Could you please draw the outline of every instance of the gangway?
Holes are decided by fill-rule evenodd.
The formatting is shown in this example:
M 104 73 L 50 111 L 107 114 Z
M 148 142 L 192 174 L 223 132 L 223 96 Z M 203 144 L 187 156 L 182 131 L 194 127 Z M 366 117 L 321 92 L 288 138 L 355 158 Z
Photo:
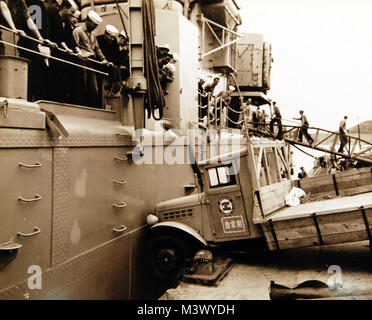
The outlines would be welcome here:
M 221 99 L 217 103 L 217 108 L 215 103 L 210 102 L 211 97 L 208 94 L 208 102 L 206 106 L 199 105 L 199 110 L 206 109 L 210 117 L 205 117 L 208 123 L 204 123 L 205 127 L 213 127 L 218 130 L 225 126 L 228 122 L 237 128 L 241 128 L 248 135 L 249 133 L 277 139 L 282 139 L 293 145 L 298 145 L 339 156 L 347 159 L 359 161 L 365 163 L 372 164 L 372 142 L 367 141 L 351 135 L 345 135 L 346 139 L 342 153 L 335 149 L 341 141 L 340 133 L 316 127 L 308 127 L 308 131 L 314 141 L 310 144 L 306 139 L 306 136 L 302 137 L 306 140 L 298 141 L 298 137 L 302 126 L 285 124 L 281 124 L 282 134 L 279 136 L 279 127 L 277 123 L 273 124 L 272 132 L 270 129 L 270 124 L 266 122 L 253 122 L 250 118 L 248 109 L 242 110 L 236 110 L 227 105 L 225 111 Z M 228 116 L 234 113 L 239 119 L 235 121 Z M 201 124 L 205 119 L 199 118 Z
M 352 160 L 355 160 L 370 164 L 372 165 L 372 143 L 357 137 L 346 135 L 347 141 L 345 144 L 343 152 L 337 152 L 336 147 L 341 140 L 340 133 L 327 130 L 315 127 L 308 127 L 308 131 L 314 141 L 311 143 L 304 137 L 302 142 L 297 139 L 302 126 L 290 125 L 282 125 L 282 138 L 278 134 L 278 125 L 274 124 L 272 133 L 268 123 L 247 122 L 248 131 L 262 136 L 271 137 L 277 139 L 282 139 L 293 145 L 298 145 L 335 155 Z

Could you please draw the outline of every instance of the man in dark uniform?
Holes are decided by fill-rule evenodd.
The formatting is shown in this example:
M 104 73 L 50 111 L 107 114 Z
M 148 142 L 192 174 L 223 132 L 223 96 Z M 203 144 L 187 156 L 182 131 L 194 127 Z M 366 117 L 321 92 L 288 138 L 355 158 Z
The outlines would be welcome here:
M 47 11 L 49 23 L 49 37 L 53 42 L 57 43 L 59 47 L 64 49 L 67 53 L 64 53 L 57 49 L 52 50 L 52 56 L 65 60 L 68 60 L 70 51 L 70 54 L 73 50 L 66 45 L 65 32 L 66 25 L 70 16 L 72 16 L 77 7 L 73 0 L 63 0 L 60 6 L 49 7 Z M 65 76 L 69 74 L 69 66 L 65 63 L 54 60 L 50 60 L 50 77 L 51 75 L 50 83 L 52 84 L 51 89 L 51 99 L 60 102 L 67 102 L 66 100 L 68 88 L 68 83 L 69 79 Z
M 8 6 L 8 1 L 6 0 L 0 0 L 0 9 L 1 15 L 3 19 L 0 19 L 0 23 L 4 26 L 4 21 L 5 19 L 6 24 L 16 33 L 21 36 L 25 36 L 25 32 L 23 30 L 19 30 L 17 29 L 13 20 L 12 14 Z M 0 55 L 4 55 L 5 53 L 5 47 L 3 43 L 0 43 Z M 27 12 L 23 9 L 21 12 L 26 20 L 28 19 L 28 10 Z M 24 2 L 20 1 L 18 6 L 22 6 L 24 5 L 26 6 Z M 2 32 L 0 28 L 0 40 L 2 40 Z
M 214 96 L 214 92 L 215 88 L 219 82 L 219 78 L 217 77 L 216 76 L 213 80 L 213 82 L 204 86 L 204 91 L 206 94 L 207 95 L 202 98 L 202 105 L 207 105 L 208 103 L 208 95 L 209 93 L 212 98 Z
M 104 99 L 102 98 L 103 94 L 102 87 L 105 82 L 104 88 L 110 94 L 116 94 L 120 89 L 120 78 L 119 71 L 118 67 L 120 66 L 119 57 L 120 57 L 119 46 L 117 42 L 117 37 L 119 32 L 115 26 L 111 25 L 106 25 L 104 34 L 100 36 L 97 36 L 97 41 L 101 50 L 107 61 L 111 62 L 115 67 L 109 69 L 107 74 L 109 74 L 106 81 L 102 76 L 97 76 L 98 87 L 99 91 L 100 100 Z
M 204 117 L 207 115 L 208 111 L 205 105 L 203 105 L 207 96 L 207 94 L 204 89 L 205 80 L 201 78 L 198 83 L 198 101 L 199 109 L 198 107 L 199 114 L 198 112 L 199 122 L 202 122 Z
M 35 101 L 43 99 L 50 99 L 50 82 L 48 78 L 49 66 L 47 65 L 50 61 L 39 55 L 20 49 L 19 48 L 20 56 L 30 60 L 28 76 L 28 100 Z M 38 31 L 42 37 L 46 39 L 49 38 L 49 26 L 46 9 L 42 0 L 25 0 L 27 7 L 36 6 L 41 9 L 41 18 L 40 16 L 41 27 Z M 33 40 L 21 37 L 17 43 L 18 45 L 38 52 L 41 51 L 41 45 Z M 28 29 L 28 22 L 21 17 L 19 15 L 16 19 L 16 24 L 25 31 L 28 36 L 35 38 L 35 34 Z
M 127 80 L 130 75 L 129 53 L 129 39 L 126 34 L 124 30 L 123 29 L 118 36 L 117 41 L 119 48 L 119 61 L 121 69 L 121 80 L 123 81 Z
M 308 175 L 305 170 L 303 166 L 302 165 L 300 169 L 302 170 L 298 173 L 298 178 L 301 179 L 309 178 L 308 177 Z
M 273 104 L 273 108 L 274 108 L 273 112 L 273 116 L 270 122 L 270 132 L 273 133 L 274 133 L 274 125 L 276 124 L 278 128 L 278 132 L 277 137 L 278 139 L 282 139 L 283 134 L 282 131 L 282 124 L 281 120 L 282 118 L 279 107 L 278 106 L 276 102 L 274 100 Z
M 39 43 L 22 37 L 23 35 L 27 35 L 40 41 L 47 45 L 53 44 L 49 40 L 44 40 L 43 36 L 48 36 L 41 31 L 40 32 L 30 16 L 27 5 L 34 5 L 32 1 L 28 4 L 23 0 L 0 0 L 1 10 L 6 21 L 14 31 L 14 27 L 19 30 L 24 30 L 17 33 L 22 36 L 18 40 L 17 45 L 21 46 L 34 51 L 40 51 Z M 28 100 L 33 101 L 42 98 L 45 90 L 39 64 L 44 61 L 44 58 L 25 50 L 18 49 L 20 56 L 30 60 L 28 76 L 29 79 L 28 84 Z M 43 10 L 43 5 L 41 2 L 36 4 Z M 0 51 L 4 51 L 1 48 Z
M 344 148 L 348 141 L 346 134 L 347 130 L 346 129 L 346 121 L 348 117 L 346 116 L 344 116 L 344 118 L 340 123 L 339 127 L 340 139 L 340 146 L 338 150 L 338 152 L 342 153 Z
M 64 82 L 65 88 L 65 95 L 64 99 L 65 103 L 82 105 L 83 101 L 79 100 L 79 86 L 83 81 L 83 71 L 81 68 L 71 65 L 65 64 Z M 63 27 L 63 39 L 65 44 L 67 48 L 67 53 L 73 53 L 78 54 L 79 50 L 73 36 L 73 31 L 75 28 L 81 13 L 79 10 L 76 10 L 73 15 L 69 16 Z M 66 58 L 66 60 L 79 65 L 81 64 L 81 59 L 74 55 L 69 54 Z
M 300 110 L 299 113 L 301 115 L 300 118 L 292 118 L 295 120 L 301 120 L 301 127 L 299 132 L 298 141 L 301 142 L 302 142 L 303 136 L 304 135 L 308 141 L 310 145 L 312 145 L 314 141 L 314 140 L 307 131 L 309 127 L 309 124 L 307 119 L 305 115 L 303 110 Z

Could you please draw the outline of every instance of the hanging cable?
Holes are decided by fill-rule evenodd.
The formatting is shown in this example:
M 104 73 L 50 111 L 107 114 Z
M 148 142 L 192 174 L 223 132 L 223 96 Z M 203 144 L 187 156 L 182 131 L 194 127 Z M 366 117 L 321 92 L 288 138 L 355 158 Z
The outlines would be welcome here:
M 142 0 L 142 12 L 144 35 L 144 52 L 145 74 L 147 82 L 147 95 L 145 99 L 145 106 L 148 112 L 148 118 L 152 117 L 156 120 L 162 119 L 163 115 L 163 109 L 165 106 L 165 101 L 163 91 L 161 87 L 159 76 L 159 70 L 158 66 L 155 42 L 154 38 L 156 33 L 155 20 L 155 8 L 152 0 Z M 158 110 L 158 116 L 154 115 L 156 110 Z
M 235 84 L 237 90 L 240 98 L 242 97 L 241 94 L 238 83 L 237 82 L 233 74 L 229 73 L 228 76 L 230 76 L 233 80 Z
M 316 158 L 316 157 L 304 151 L 298 147 L 294 144 L 292 144 L 295 148 L 302 152 L 311 157 Z
M 116 0 L 116 4 L 120 18 L 121 22 L 123 26 L 124 31 L 129 38 L 129 35 L 126 28 L 123 17 L 122 16 L 122 11 L 123 13 L 121 6 L 120 8 L 119 2 L 120 1 Z

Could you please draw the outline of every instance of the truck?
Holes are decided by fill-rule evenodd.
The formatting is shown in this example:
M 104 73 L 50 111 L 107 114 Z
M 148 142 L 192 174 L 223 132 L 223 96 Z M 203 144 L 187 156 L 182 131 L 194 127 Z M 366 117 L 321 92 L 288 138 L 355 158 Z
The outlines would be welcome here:
M 368 167 L 303 179 L 290 179 L 290 154 L 288 146 L 282 141 L 261 137 L 247 138 L 240 149 L 206 159 L 197 164 L 200 171 L 201 182 L 198 193 L 161 202 L 156 205 L 152 219 L 147 219 L 151 225 L 149 232 L 150 241 L 149 250 L 149 263 L 155 276 L 168 281 L 174 280 L 188 258 L 192 258 L 197 248 L 205 248 L 218 245 L 223 246 L 239 240 L 253 241 L 259 239 L 265 242 L 267 250 L 273 251 L 367 240 L 371 241 L 372 207 L 372 169 Z M 297 206 L 286 206 L 286 197 L 294 187 L 302 189 L 306 194 L 306 201 Z

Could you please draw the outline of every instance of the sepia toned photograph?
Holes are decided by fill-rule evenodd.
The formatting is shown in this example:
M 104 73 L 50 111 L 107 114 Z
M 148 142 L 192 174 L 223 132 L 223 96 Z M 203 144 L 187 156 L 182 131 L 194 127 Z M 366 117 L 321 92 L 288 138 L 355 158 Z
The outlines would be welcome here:
M 0 300 L 111 300 L 130 301 L 133 318 L 180 319 L 185 316 L 242 316 L 242 301 L 337 300 L 372 300 L 372 111 L 371 107 L 372 69 L 372 2 L 365 0 L 0 0 Z

